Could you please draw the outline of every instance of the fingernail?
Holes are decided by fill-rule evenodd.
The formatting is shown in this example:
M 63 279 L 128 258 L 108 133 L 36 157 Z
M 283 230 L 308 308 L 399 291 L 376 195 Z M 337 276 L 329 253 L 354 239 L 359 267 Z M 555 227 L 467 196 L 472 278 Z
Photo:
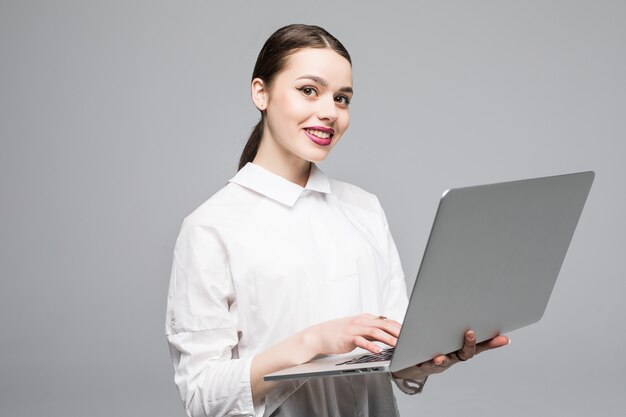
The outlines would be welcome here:
M 509 337 L 507 345 L 510 345 L 511 344 L 511 340 Z

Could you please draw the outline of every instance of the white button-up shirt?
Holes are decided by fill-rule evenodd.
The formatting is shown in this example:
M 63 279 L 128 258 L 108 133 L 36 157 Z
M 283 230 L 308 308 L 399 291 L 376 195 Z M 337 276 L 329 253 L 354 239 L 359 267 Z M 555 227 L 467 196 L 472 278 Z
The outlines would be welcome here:
M 313 163 L 306 187 L 302 187 L 249 162 L 230 182 L 185 219 L 176 243 L 167 304 L 166 333 L 175 370 L 175 379 L 188 415 L 193 416 L 299 416 L 397 416 L 397 409 L 388 373 L 348 377 L 317 378 L 282 382 L 254 409 L 250 383 L 250 369 L 252 358 L 272 345 L 313 324 L 328 320 L 365 313 L 385 316 L 401 322 L 407 305 L 406 286 L 398 254 L 381 207 L 375 196 L 353 185 L 329 178 Z

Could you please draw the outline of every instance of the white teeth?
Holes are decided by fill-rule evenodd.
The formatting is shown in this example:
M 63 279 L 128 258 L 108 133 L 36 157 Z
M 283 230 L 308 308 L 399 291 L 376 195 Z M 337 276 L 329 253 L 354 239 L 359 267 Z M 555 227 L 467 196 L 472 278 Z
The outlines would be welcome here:
M 320 130 L 305 129 L 307 132 L 311 134 L 320 138 L 326 139 L 330 137 L 331 136 L 330 133 L 326 132 L 318 131 Z

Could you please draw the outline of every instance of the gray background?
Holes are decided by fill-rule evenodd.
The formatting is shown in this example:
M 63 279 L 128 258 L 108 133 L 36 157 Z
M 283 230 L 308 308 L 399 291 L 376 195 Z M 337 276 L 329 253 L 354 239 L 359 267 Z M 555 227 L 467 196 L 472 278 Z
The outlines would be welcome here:
M 624 325 L 625 170 L 626 106 L 626 2 L 606 1 L 435 1 L 372 3 L 231 2 L 227 5 L 196 1 L 0 1 L 0 255 L 2 278 L 0 297 L 0 416 L 182 416 L 164 333 L 164 310 L 173 245 L 182 219 L 234 175 L 239 153 L 258 115 L 249 99 L 249 77 L 261 44 L 277 27 L 294 22 L 319 24 L 338 37 L 353 55 L 355 97 L 351 106 L 352 125 L 322 169 L 377 194 L 384 206 L 402 258 L 409 285 L 413 282 L 441 191 L 449 187 L 594 169 L 597 177 L 544 318 L 539 324 L 511 333 L 512 345 L 431 378 L 421 397 L 398 396 L 402 415 L 527 416 L 620 415 L 626 365 Z

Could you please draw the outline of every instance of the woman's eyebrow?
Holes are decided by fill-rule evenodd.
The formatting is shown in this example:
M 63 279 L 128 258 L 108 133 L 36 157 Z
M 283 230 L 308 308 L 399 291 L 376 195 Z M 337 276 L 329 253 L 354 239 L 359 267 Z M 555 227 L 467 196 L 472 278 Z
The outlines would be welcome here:
M 313 75 L 305 75 L 298 78 L 297 77 L 298 80 L 303 79 L 309 79 L 323 86 L 323 87 L 327 87 L 328 83 L 323 78 Z M 353 93 L 353 91 L 352 87 L 342 87 L 337 91 L 349 93 Z

